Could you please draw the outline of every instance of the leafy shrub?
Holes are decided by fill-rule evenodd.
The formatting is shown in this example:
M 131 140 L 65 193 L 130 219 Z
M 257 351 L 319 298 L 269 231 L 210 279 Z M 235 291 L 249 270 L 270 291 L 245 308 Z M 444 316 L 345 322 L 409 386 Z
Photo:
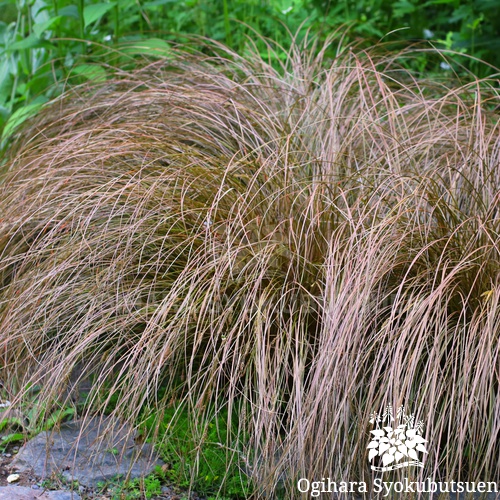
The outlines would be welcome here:
M 427 74 L 440 74 L 452 71 L 462 74 L 462 64 L 482 76 L 493 73 L 500 64 L 500 8 L 497 0 L 431 0 L 424 2 L 413 0 L 344 0 L 338 3 L 327 0 L 238 0 L 218 2 L 199 2 L 192 0 L 154 0 L 142 2 L 135 0 L 81 0 L 77 3 L 66 0 L 0 0 L 0 118 L 1 142 L 4 148 L 16 126 L 28 117 L 37 113 L 43 104 L 69 86 L 88 80 L 107 79 L 106 64 L 114 64 L 118 43 L 128 43 L 128 53 L 141 54 L 164 53 L 172 45 L 185 41 L 185 37 L 208 37 L 226 44 L 243 55 L 254 42 L 263 58 L 279 54 L 268 53 L 264 38 L 255 37 L 255 33 L 271 39 L 288 50 L 290 45 L 289 31 L 301 39 L 311 33 L 324 40 L 341 27 L 347 40 L 363 40 L 368 46 L 383 39 L 398 42 L 400 46 L 428 39 L 435 45 L 453 51 L 447 63 L 423 50 L 411 63 L 411 67 Z M 461 55 L 463 53 L 485 60 L 495 67 L 488 66 Z M 334 57 L 338 47 L 331 45 L 328 56 Z M 202 49 L 203 44 L 193 38 L 193 43 Z
M 499 13 L 500 5 L 494 0 L 431 0 L 424 2 L 416 0 L 347 0 L 343 2 L 332 2 L 328 0 L 315 0 L 311 2 L 318 11 L 318 20 L 322 19 L 323 27 L 337 27 L 339 20 L 351 24 L 353 33 L 371 40 L 389 36 L 392 40 L 411 41 L 431 40 L 433 44 L 456 52 L 453 57 L 453 68 L 459 71 L 459 63 L 464 64 L 469 68 L 483 75 L 491 72 L 491 68 L 477 63 L 472 59 L 459 57 L 460 52 L 487 61 L 495 67 L 500 67 L 499 51 L 500 37 Z M 436 71 L 433 60 L 424 56 L 420 60 L 423 69 L 427 71 Z
M 171 407 L 181 404 L 193 422 L 191 429 L 206 429 L 226 414 L 228 441 L 238 453 L 226 453 L 227 466 L 245 456 L 245 471 L 258 495 L 285 487 L 287 497 L 297 496 L 296 477 L 369 478 L 366 444 L 370 413 L 389 404 L 415 409 L 424 426 L 429 454 L 421 474 L 450 478 L 491 479 L 500 473 L 498 394 L 499 327 L 499 169 L 498 96 L 491 81 L 474 79 L 458 87 L 418 80 L 400 66 L 411 53 L 383 56 L 380 48 L 370 52 L 343 50 L 325 71 L 322 52 L 294 45 L 279 69 L 258 54 L 244 58 L 232 52 L 212 57 L 173 50 L 170 57 L 131 71 L 117 71 L 111 80 L 78 87 L 45 108 L 16 133 L 0 188 L 0 378 L 12 388 L 8 398 L 16 407 L 15 389 L 33 382 L 41 385 L 40 400 L 50 402 L 65 392 L 73 369 L 95 379 L 88 400 L 122 418 L 138 422 L 151 407 L 158 416 L 149 436 L 161 446 L 160 422 Z M 192 433 L 193 443 L 205 444 L 203 432 Z M 98 398 L 103 387 L 110 397 Z
M 30 395 L 26 400 L 26 404 L 19 410 L 10 415 L 10 402 L 0 403 L 0 452 L 4 453 L 12 443 L 25 441 L 43 431 L 47 431 L 58 425 L 65 420 L 74 417 L 76 412 L 73 406 L 60 407 L 53 403 L 48 405 L 44 403 L 38 405 L 37 396 L 37 387 L 28 385 L 24 392 L 25 396 Z M 47 412 L 47 405 L 51 411 Z

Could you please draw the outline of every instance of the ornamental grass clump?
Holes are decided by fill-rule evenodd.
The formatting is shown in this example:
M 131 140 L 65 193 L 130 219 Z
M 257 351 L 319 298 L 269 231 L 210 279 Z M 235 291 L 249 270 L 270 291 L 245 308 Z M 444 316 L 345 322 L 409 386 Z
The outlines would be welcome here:
M 288 497 L 297 497 L 296 478 L 370 481 L 368 448 L 371 413 L 389 405 L 408 408 L 422 422 L 428 455 L 417 475 L 450 480 L 493 480 L 500 477 L 500 332 L 500 227 L 500 132 L 498 122 L 498 93 L 491 81 L 473 79 L 468 83 L 421 82 L 397 63 L 406 56 L 344 50 L 331 62 L 296 45 L 278 69 L 256 54 L 245 57 L 226 51 L 210 57 L 174 50 L 169 58 L 129 71 L 115 71 L 113 80 L 75 88 L 45 108 L 39 116 L 21 128 L 10 149 L 0 189 L 0 376 L 17 405 L 30 398 L 29 389 L 36 385 L 43 414 L 76 391 L 76 380 L 91 379 L 88 411 L 107 411 L 130 422 L 160 421 L 165 410 L 181 403 L 193 421 L 193 435 L 202 446 L 208 424 L 221 415 L 227 415 L 226 436 L 220 436 L 228 460 L 240 464 L 242 476 L 250 476 L 256 494 L 285 490 Z M 152 425 L 151 434 L 158 444 L 162 438 Z M 196 477 L 196 456 L 192 456 L 192 477 Z

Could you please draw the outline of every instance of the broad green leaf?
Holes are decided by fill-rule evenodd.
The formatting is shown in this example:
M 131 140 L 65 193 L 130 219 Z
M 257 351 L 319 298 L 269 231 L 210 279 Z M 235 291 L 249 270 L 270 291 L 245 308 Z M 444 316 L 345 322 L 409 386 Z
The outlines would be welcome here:
M 20 82 L 22 83 L 18 83 L 16 87 L 16 93 L 20 96 L 19 98 L 21 101 L 25 100 L 25 96 L 27 89 L 27 82 Z
M 99 19 L 107 13 L 111 9 L 116 5 L 113 3 L 98 3 L 100 4 L 89 5 L 85 6 L 84 11 L 84 22 L 85 28 Z
M 21 433 L 13 433 L 2 437 L 1 440 L 0 445 L 3 446 L 9 443 L 25 440 L 25 435 Z
M 50 19 L 49 8 L 46 0 L 30 0 L 31 7 L 30 12 L 34 23 L 38 24 L 42 24 Z
M 411 1 L 407 0 L 398 0 L 397 2 L 393 3 L 392 7 L 393 11 L 394 18 L 400 18 L 408 14 L 415 12 L 417 8 Z
M 10 117 L 7 121 L 3 130 L 2 135 L 2 141 L 10 137 L 17 127 L 18 127 L 25 121 L 36 114 L 47 100 L 48 99 L 44 97 L 40 97 L 34 102 L 15 111 Z
M 33 25 L 33 31 L 38 38 L 40 38 L 43 33 L 51 28 L 55 25 L 59 23 L 62 18 L 62 16 L 59 16 L 51 18 L 49 20 L 40 24 L 37 24 L 39 23 Z
M 75 408 L 67 407 L 54 412 L 50 416 L 47 420 L 45 424 L 45 429 L 52 429 L 56 423 L 60 422 L 64 419 L 71 416 L 72 417 L 75 413 Z
M 88 64 L 83 64 L 73 68 L 71 72 L 73 74 L 75 74 L 96 82 L 101 82 L 106 81 L 107 77 L 107 73 L 101 66 Z
M 35 48 L 42 48 L 42 47 L 50 49 L 54 49 L 55 47 L 47 41 L 43 40 L 32 34 L 22 40 L 15 42 L 7 47 L 7 51 L 12 51 L 28 49 Z
M 10 425 L 16 425 L 19 427 L 24 428 L 24 425 L 20 418 L 16 417 L 11 417 L 4 419 L 0 420 L 0 431 L 1 431 Z
M 8 118 L 9 112 L 8 108 L 5 107 L 0 105 L 0 128 L 1 128 Z
M 8 102 L 11 96 L 12 91 L 13 79 L 12 75 L 8 72 L 8 65 L 6 61 L 3 61 L 0 65 L 0 106 Z
M 137 41 L 126 45 L 122 47 L 122 52 L 126 54 L 133 55 L 146 55 L 165 56 L 170 54 L 170 48 L 169 44 L 165 41 L 161 39 L 157 38 L 145 39 L 147 40 Z
M 154 0 L 149 2 L 148 2 L 143 5 L 145 9 L 152 7 L 160 6 L 168 4 L 177 2 L 177 0 Z
M 51 71 L 51 68 L 47 68 L 47 66 L 42 66 L 44 67 L 38 69 L 36 73 L 26 82 L 26 90 L 29 90 L 31 95 L 38 95 L 45 94 L 49 91 L 49 87 L 56 81 L 54 79 L 55 77 L 57 82 L 57 75 L 60 75 L 60 70 Z
M 8 426 L 16 425 L 19 427 L 24 428 L 24 424 L 22 421 L 19 417 L 8 417 L 10 418 L 5 418 L 2 420 L 0 420 L 0 431 L 2 431 Z
M 79 19 L 79 15 L 78 8 L 76 5 L 69 5 L 62 8 L 58 11 L 60 16 L 65 17 L 71 17 L 77 19 Z

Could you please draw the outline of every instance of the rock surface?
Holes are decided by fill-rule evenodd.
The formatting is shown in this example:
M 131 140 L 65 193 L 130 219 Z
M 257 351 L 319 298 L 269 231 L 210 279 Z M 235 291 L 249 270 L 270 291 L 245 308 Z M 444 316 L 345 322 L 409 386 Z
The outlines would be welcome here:
M 60 474 L 68 482 L 76 481 L 83 486 L 94 487 L 100 482 L 107 481 L 119 475 L 135 478 L 151 473 L 155 465 L 163 464 L 155 456 L 150 445 L 144 444 L 139 447 L 135 444 L 130 427 L 124 425 L 115 433 L 106 433 L 106 429 L 112 422 L 96 418 L 87 420 L 83 427 L 81 422 L 75 421 L 62 424 L 58 431 L 49 431 L 40 433 L 21 448 L 10 466 L 19 472 L 30 472 L 40 478 L 49 478 L 54 474 Z M 103 432 L 109 437 L 103 440 L 98 439 Z
M 28 487 L 18 486 L 8 486 L 4 487 L 0 487 L 0 500 L 80 500 L 81 498 L 79 495 L 73 492 L 63 491 L 52 491 L 36 490 Z

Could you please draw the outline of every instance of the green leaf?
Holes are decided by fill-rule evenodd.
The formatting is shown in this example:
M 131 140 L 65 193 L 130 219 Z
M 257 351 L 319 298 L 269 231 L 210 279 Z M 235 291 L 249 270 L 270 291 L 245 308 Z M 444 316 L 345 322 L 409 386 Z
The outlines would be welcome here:
M 100 4 L 88 5 L 84 8 L 84 24 L 86 28 L 91 24 L 99 19 L 107 13 L 111 9 L 116 5 L 113 3 L 98 3 Z
M 165 41 L 161 39 L 155 38 L 143 40 L 141 41 L 137 41 L 122 47 L 122 52 L 126 54 L 133 55 L 146 55 L 165 56 L 170 54 L 170 48 L 169 44 Z
M 52 71 L 45 66 L 37 71 L 26 83 L 26 91 L 29 91 L 31 95 L 47 95 L 50 91 L 50 87 L 57 81 L 57 77 L 61 74 L 59 70 Z
M 103 82 L 107 80 L 107 74 L 105 70 L 101 66 L 89 64 L 83 64 L 78 66 L 77 66 L 72 69 L 71 73 L 81 76 L 89 80 L 97 82 Z
M 33 31 L 38 38 L 40 38 L 43 33 L 47 30 L 51 28 L 55 25 L 59 23 L 62 18 L 62 16 L 58 16 L 50 19 L 40 24 L 37 24 L 39 23 L 33 25 Z
M 7 107 L 0 105 L 0 128 L 1 128 L 7 119 L 9 115 L 9 111 Z
M 8 71 L 8 65 L 6 61 L 2 61 L 4 62 L 0 64 L 0 81 L 0 106 L 5 105 L 9 100 L 11 96 L 13 83 L 13 79 L 12 75 Z
M 68 417 L 73 417 L 75 414 L 75 409 L 70 407 L 66 407 L 54 412 L 47 420 L 45 425 L 45 429 L 50 430 L 57 423 Z
M 401 18 L 407 14 L 411 14 L 417 10 L 415 5 L 411 1 L 407 0 L 399 0 L 393 4 L 393 14 L 395 18 Z
M 79 19 L 79 15 L 78 8 L 76 5 L 69 5 L 59 9 L 59 15 L 63 17 L 71 17 L 75 19 Z
M 14 442 L 21 441 L 25 439 L 25 438 L 24 434 L 20 433 L 12 433 L 14 434 L 9 434 L 1 438 L 0 445 L 3 446 L 9 443 Z
M 22 428 L 24 427 L 24 426 L 21 420 L 17 417 L 11 417 L 4 419 L 0 419 L 0 431 L 1 431 L 9 425 L 16 425 Z
M 30 104 L 19 109 L 14 112 L 7 121 L 3 130 L 2 135 L 2 142 L 11 136 L 17 127 L 18 127 L 25 121 L 36 114 L 47 100 L 48 99 L 44 97 L 40 97 Z
M 33 34 L 32 34 L 22 40 L 15 42 L 7 47 L 7 51 L 12 51 L 28 49 L 35 48 L 42 48 L 42 47 L 50 49 L 56 49 L 53 45 L 46 41 L 39 38 Z
M 174 3 L 178 0 L 154 0 L 144 4 L 144 8 L 148 8 L 153 7 L 165 5 L 170 3 Z

